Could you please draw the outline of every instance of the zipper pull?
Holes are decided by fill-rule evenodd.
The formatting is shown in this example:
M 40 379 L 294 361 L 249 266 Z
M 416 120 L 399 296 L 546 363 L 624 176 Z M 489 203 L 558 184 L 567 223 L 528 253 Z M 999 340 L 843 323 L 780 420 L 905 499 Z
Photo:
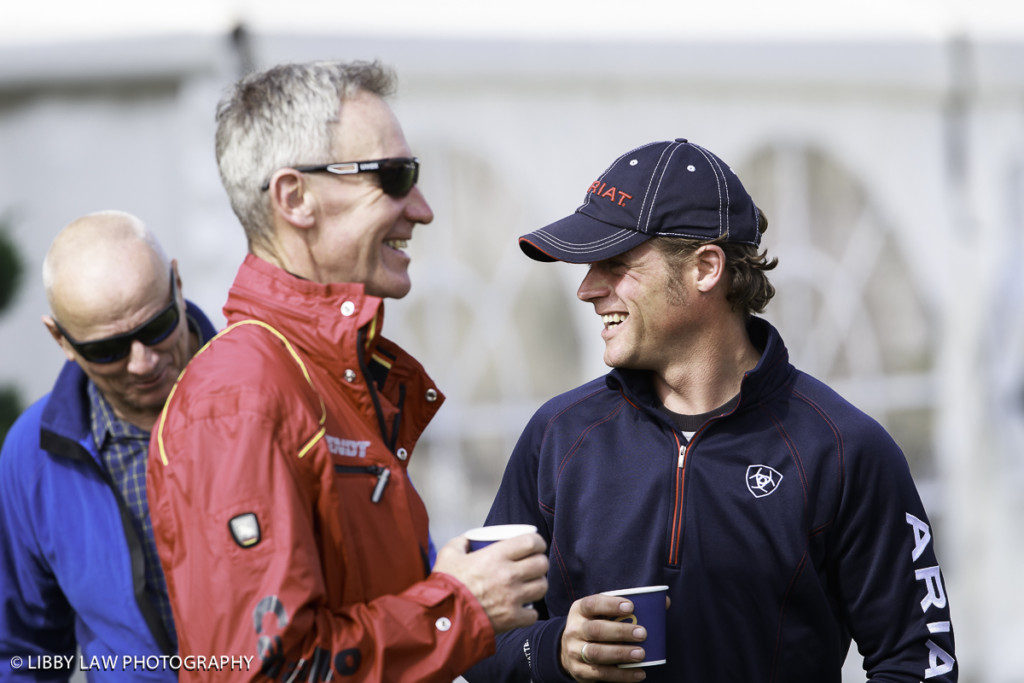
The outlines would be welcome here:
M 677 465 L 679 469 L 683 469 L 685 465 L 685 458 L 686 446 L 682 444 L 679 448 L 678 462 Z
M 377 477 L 377 483 L 371 495 L 371 502 L 378 503 L 381 499 L 391 474 L 389 469 L 385 467 L 380 467 Z

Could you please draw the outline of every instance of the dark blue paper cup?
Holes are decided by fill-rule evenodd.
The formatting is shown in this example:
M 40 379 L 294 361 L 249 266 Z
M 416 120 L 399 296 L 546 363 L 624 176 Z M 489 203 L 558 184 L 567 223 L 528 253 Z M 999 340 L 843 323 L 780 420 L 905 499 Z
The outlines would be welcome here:
M 634 605 L 633 614 L 615 619 L 619 621 L 627 621 L 645 628 L 647 632 L 647 639 L 640 644 L 644 649 L 646 658 L 641 662 L 624 664 L 619 664 L 617 668 L 638 668 L 665 664 L 667 659 L 665 634 L 666 628 L 666 597 L 668 586 L 662 585 L 630 588 L 601 593 L 605 595 L 628 598 Z
M 471 552 L 478 550 L 495 542 L 525 534 L 538 532 L 534 525 L 522 524 L 506 524 L 481 527 L 469 530 L 464 535 L 469 539 Z

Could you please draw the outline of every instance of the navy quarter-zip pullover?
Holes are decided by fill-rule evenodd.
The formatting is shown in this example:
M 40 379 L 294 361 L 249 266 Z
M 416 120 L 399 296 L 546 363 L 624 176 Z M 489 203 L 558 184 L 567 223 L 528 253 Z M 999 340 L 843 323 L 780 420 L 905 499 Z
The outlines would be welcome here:
M 504 681 L 571 681 L 559 664 L 560 638 L 571 603 L 590 594 L 634 586 L 668 584 L 672 604 L 667 614 L 668 664 L 646 669 L 648 682 L 723 683 L 837 683 L 852 638 L 863 655 L 868 681 L 949 683 L 958 680 L 950 613 L 926 515 L 903 453 L 883 428 L 820 382 L 793 367 L 779 333 L 763 319 L 751 318 L 747 330 L 763 356 L 742 381 L 739 402 L 731 411 L 706 421 L 687 443 L 661 409 L 646 372 L 617 370 L 549 401 L 532 417 L 512 454 L 486 524 L 534 523 L 549 544 L 549 587 L 537 624 L 498 636 L 497 653 L 465 675 L 473 683 Z

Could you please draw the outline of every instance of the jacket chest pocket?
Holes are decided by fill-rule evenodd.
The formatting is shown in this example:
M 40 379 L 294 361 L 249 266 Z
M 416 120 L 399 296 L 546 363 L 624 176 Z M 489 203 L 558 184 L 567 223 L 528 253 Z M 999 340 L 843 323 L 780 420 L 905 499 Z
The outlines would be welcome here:
M 345 557 L 345 574 L 341 582 L 341 604 L 366 601 L 385 594 L 397 594 L 425 576 L 420 554 L 420 543 L 408 515 L 407 490 L 403 485 L 403 473 L 372 462 L 350 462 L 333 464 L 334 490 L 338 500 L 336 516 L 332 516 L 331 523 L 337 530 L 338 552 Z
M 376 504 L 381 501 L 391 477 L 391 471 L 387 468 L 377 464 L 356 465 L 334 464 L 335 474 L 345 478 L 353 478 L 352 484 L 358 489 L 363 487 L 360 483 L 359 479 L 366 479 L 369 490 L 369 498 L 372 503 Z

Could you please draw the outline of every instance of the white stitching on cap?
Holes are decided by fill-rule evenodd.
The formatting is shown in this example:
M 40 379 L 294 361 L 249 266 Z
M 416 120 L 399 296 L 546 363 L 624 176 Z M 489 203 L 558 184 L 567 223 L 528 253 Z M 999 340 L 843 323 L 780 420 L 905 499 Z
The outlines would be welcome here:
M 650 208 L 647 204 L 647 198 L 650 193 L 651 187 L 654 180 L 654 174 L 653 171 L 651 177 L 649 180 L 647 188 L 645 191 L 637 221 L 636 226 L 637 231 L 641 231 L 640 225 L 643 219 L 643 215 L 645 207 Z M 663 149 L 655 166 L 655 172 L 660 165 L 665 154 L 670 149 L 667 147 Z M 650 218 L 650 210 L 648 213 L 648 225 Z M 664 174 L 664 170 L 663 168 L 662 174 Z M 654 200 L 652 198 L 652 205 Z
M 677 232 L 666 232 L 662 231 L 653 233 L 654 236 L 681 237 L 702 240 L 707 240 L 707 235 L 693 234 L 685 232 L 675 231 Z
M 627 229 L 622 229 L 621 233 L 602 240 L 580 244 L 569 243 L 554 237 L 550 234 L 537 231 L 533 234 L 541 240 L 567 252 L 576 253 L 590 253 L 601 249 L 610 247 L 629 239 L 635 234 L 640 234 L 635 231 Z
M 583 246 L 566 243 L 561 243 L 551 240 L 549 236 L 540 236 L 542 240 L 548 242 L 553 246 L 567 252 L 571 253 L 584 254 L 591 253 L 614 246 L 629 239 L 634 235 L 643 234 L 633 231 L 624 229 L 622 234 L 618 235 L 613 239 L 601 244 L 592 243 Z
M 545 227 L 531 233 L 542 237 L 550 243 L 554 245 L 589 246 L 602 246 L 603 244 L 616 241 L 619 237 L 619 233 L 614 234 L 600 239 L 582 243 L 565 241 L 552 233 L 547 231 Z M 634 232 L 627 228 L 615 228 L 620 231 Z
M 653 207 L 656 202 L 658 193 L 660 190 L 660 186 L 667 171 L 668 166 L 671 162 L 674 155 L 682 146 L 683 143 L 672 143 L 676 146 L 672 147 L 672 148 L 668 158 L 663 166 L 661 176 L 659 177 L 658 184 L 651 202 L 651 210 L 648 215 L 647 222 L 644 227 L 645 229 L 649 228 L 649 224 L 653 213 Z
M 728 181 L 726 171 L 722 169 L 722 162 L 707 150 L 703 150 L 711 155 L 711 159 L 715 166 L 721 179 L 725 192 L 725 208 L 724 213 L 726 229 L 725 234 L 727 238 L 731 237 L 731 197 L 729 193 Z M 731 169 L 728 169 L 731 173 Z
M 723 236 L 722 231 L 723 223 L 725 227 L 725 233 L 724 235 L 727 239 L 730 235 L 729 214 L 729 202 L 727 181 L 721 169 L 709 151 L 693 143 L 693 147 L 699 151 L 709 163 L 715 176 L 719 197 L 719 237 Z M 722 185 L 724 182 L 726 191 L 724 216 L 725 220 L 723 221 L 723 208 Z
M 709 163 L 711 163 L 716 171 L 716 180 L 720 180 L 721 184 L 724 185 L 725 195 L 725 203 L 724 212 L 720 208 L 720 213 L 724 213 L 725 234 L 726 238 L 731 236 L 731 199 L 729 192 L 727 177 L 718 160 L 710 151 L 695 145 L 703 153 L 709 157 Z M 721 206 L 721 199 L 722 191 L 720 187 L 719 192 Z M 723 220 L 720 216 L 720 225 Z

